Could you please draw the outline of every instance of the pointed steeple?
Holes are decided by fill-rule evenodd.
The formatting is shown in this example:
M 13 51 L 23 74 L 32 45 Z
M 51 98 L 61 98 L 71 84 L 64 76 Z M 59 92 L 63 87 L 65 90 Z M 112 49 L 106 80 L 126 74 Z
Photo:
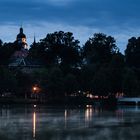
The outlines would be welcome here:
M 34 34 L 34 42 L 32 43 L 36 44 L 36 40 L 35 33 Z
M 21 26 L 20 30 L 20 34 L 23 34 L 23 28 Z
M 21 22 L 20 30 L 20 34 L 23 34 L 23 29 L 22 24 Z
M 32 47 L 36 47 L 36 38 L 34 33 L 34 40 L 32 44 Z

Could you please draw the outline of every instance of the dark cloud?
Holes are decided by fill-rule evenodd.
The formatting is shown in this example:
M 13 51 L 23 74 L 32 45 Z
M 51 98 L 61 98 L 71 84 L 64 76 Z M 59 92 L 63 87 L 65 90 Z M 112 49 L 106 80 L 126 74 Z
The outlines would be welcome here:
M 0 5 L 0 25 L 12 24 L 16 25 L 20 25 L 21 23 L 33 25 L 37 25 L 37 24 L 41 26 L 41 23 L 49 22 L 49 23 L 65 25 L 76 27 L 81 29 L 81 26 L 88 28 L 88 33 L 91 28 L 91 30 L 96 29 L 100 29 L 109 33 L 119 36 L 119 34 L 126 37 L 130 33 L 137 31 L 137 27 L 138 29 L 140 25 L 139 11 L 140 13 L 139 5 L 140 7 L 140 1 L 138 0 L 26 0 L 22 1 L 16 0 L 1 0 Z
M 137 22 L 135 23 L 139 24 L 139 7 L 140 3 L 139 0 L 85 0 L 73 0 L 69 5 L 69 0 L 67 5 L 65 0 L 65 5 L 57 4 L 55 3 L 63 3 L 63 1 L 61 0 L 54 0 L 47 2 L 44 1 L 46 0 L 38 1 L 29 0 L 19 1 L 15 0 L 11 1 L 12 0 L 5 0 L 7 1 L 2 0 L 0 4 L 0 17 L 1 17 L 0 21 L 3 22 L 11 22 L 26 21 L 37 21 L 37 23 L 39 19 L 41 21 L 60 22 L 64 22 L 70 24 L 78 24 L 89 26 L 109 26 L 113 24 L 119 24 L 123 25 L 130 22 L 130 23 L 134 23 L 135 19 Z

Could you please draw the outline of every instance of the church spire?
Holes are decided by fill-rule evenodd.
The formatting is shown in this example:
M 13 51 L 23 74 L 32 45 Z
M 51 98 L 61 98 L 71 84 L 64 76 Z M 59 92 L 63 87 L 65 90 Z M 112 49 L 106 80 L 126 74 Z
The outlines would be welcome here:
M 34 32 L 34 40 L 32 44 L 33 47 L 36 47 L 36 37 Z
M 20 27 L 20 34 L 23 34 L 23 29 L 24 28 Z
M 34 42 L 32 43 L 36 44 L 36 37 L 34 32 Z
M 22 24 L 21 22 L 20 33 L 21 34 L 23 34 L 23 29 Z

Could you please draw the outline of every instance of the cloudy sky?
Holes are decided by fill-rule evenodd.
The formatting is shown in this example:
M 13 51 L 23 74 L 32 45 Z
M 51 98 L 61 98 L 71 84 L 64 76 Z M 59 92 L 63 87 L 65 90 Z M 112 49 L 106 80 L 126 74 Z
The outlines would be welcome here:
M 140 0 L 22 0 L 24 1 L 18 0 L 0 0 L 0 38 L 5 42 L 11 42 L 15 40 L 16 36 L 19 31 L 19 27 L 22 25 L 24 29 L 24 33 L 26 34 L 28 43 L 31 44 L 35 33 L 38 42 L 40 39 L 45 37 L 47 33 L 51 33 L 52 32 L 61 30 L 66 31 L 70 31 L 74 33 L 75 38 L 80 40 L 82 46 L 85 42 L 85 41 L 95 33 L 100 32 L 110 35 L 114 36 L 117 42 L 117 44 L 121 51 L 123 52 L 126 46 L 128 39 L 133 36 L 140 36 Z

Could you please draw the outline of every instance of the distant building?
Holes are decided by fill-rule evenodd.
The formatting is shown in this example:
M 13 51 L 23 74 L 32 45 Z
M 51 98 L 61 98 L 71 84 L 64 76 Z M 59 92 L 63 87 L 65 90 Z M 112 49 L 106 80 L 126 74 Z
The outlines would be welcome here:
M 23 28 L 21 26 L 19 34 L 17 36 L 16 40 L 19 45 L 24 49 L 29 49 L 28 46 L 27 42 L 26 41 L 26 36 L 23 32 Z
M 26 40 L 26 36 L 23 32 L 23 28 L 21 26 L 20 30 L 19 34 L 18 34 L 15 42 L 16 46 L 14 46 L 18 48 L 17 51 L 15 51 L 13 55 L 11 57 L 9 66 L 11 67 L 14 66 L 12 67 L 21 66 L 26 66 L 25 59 L 28 55 L 28 48 L 29 48 L 27 43 Z
M 18 48 L 11 57 L 10 62 L 8 66 L 14 68 L 19 68 L 23 70 L 24 71 L 29 72 L 33 70 L 31 69 L 34 69 L 42 67 L 43 65 L 40 61 L 32 59 L 28 57 L 29 51 L 29 47 L 26 41 L 26 36 L 23 32 L 23 28 L 21 26 L 20 31 L 16 38 L 15 45 L 17 46 L 14 46 Z M 33 41 L 34 46 L 36 44 L 35 39 L 34 37 L 34 43 Z

